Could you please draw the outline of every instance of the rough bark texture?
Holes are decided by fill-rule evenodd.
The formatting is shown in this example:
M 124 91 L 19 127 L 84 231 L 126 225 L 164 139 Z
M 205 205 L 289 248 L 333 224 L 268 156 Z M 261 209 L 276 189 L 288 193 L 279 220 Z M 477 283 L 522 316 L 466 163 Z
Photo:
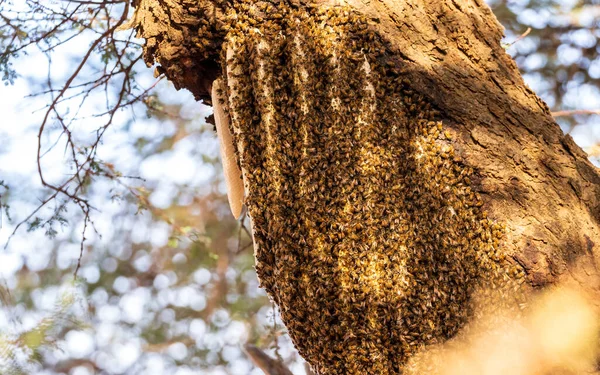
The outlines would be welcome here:
M 486 203 L 485 207 L 493 218 L 506 223 L 510 229 L 506 251 L 525 269 L 532 286 L 541 286 L 554 282 L 563 275 L 598 291 L 597 274 L 600 209 L 600 175 L 571 137 L 564 135 L 552 117 L 546 104 L 525 85 L 514 62 L 501 46 L 502 28 L 483 1 L 432 1 L 392 1 L 370 2 L 368 6 L 355 4 L 363 12 L 371 17 L 380 17 L 382 32 L 391 40 L 415 90 L 426 94 L 443 113 L 444 123 L 458 134 L 457 147 L 467 163 L 476 169 L 475 185 Z
M 487 6 L 480 0 L 422 0 L 322 1 L 318 3 L 178 0 L 141 0 L 134 22 L 146 42 L 146 61 L 159 63 L 176 86 L 188 88 L 199 99 L 210 97 L 210 83 L 217 77 L 224 79 L 226 104 L 247 195 L 246 203 L 254 225 L 256 265 L 261 283 L 281 309 L 283 319 L 297 348 L 318 374 L 401 374 L 408 357 L 427 345 L 438 343 L 455 335 L 474 313 L 471 302 L 477 288 L 485 285 L 507 305 L 517 304 L 528 290 L 566 279 L 579 282 L 592 292 L 598 293 L 597 246 L 600 240 L 600 174 L 569 136 L 564 136 L 544 103 L 524 84 L 515 65 L 500 45 L 503 30 Z

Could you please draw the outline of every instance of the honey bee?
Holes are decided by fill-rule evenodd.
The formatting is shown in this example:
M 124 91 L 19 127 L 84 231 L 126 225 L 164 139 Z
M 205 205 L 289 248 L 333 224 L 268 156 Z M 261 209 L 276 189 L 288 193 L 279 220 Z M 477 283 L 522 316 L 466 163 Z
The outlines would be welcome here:
M 217 29 L 208 24 L 199 26 L 197 48 L 206 50 L 209 56 L 220 56 L 223 87 L 217 94 L 222 97 L 240 167 L 256 244 L 256 268 L 261 284 L 281 309 L 281 316 L 300 353 L 321 375 L 402 374 L 407 358 L 426 345 L 440 342 L 459 330 L 473 313 L 469 304 L 474 285 L 485 282 L 514 295 L 513 281 L 523 276 L 517 268 L 508 264 L 501 250 L 506 228 L 487 219 L 472 171 L 451 144 L 451 133 L 430 101 L 412 90 L 410 80 L 401 72 L 402 58 L 393 54 L 365 18 L 346 7 L 294 7 L 235 0 L 227 9 L 228 21 Z M 209 33 L 221 35 L 222 44 L 207 43 Z

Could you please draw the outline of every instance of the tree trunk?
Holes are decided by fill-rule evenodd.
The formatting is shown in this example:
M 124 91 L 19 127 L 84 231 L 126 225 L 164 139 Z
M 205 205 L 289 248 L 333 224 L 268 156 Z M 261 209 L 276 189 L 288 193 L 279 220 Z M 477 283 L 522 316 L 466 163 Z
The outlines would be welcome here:
M 173 0 L 140 0 L 134 22 L 145 43 L 146 62 L 159 64 L 177 88 L 187 88 L 199 99 L 209 100 L 213 80 L 223 79 L 225 103 L 246 193 L 245 202 L 253 222 L 257 273 L 263 286 L 280 308 L 282 317 L 299 352 L 319 374 L 400 374 L 408 358 L 425 346 L 441 342 L 455 335 L 474 313 L 472 301 L 475 292 L 484 286 L 488 297 L 517 309 L 530 290 L 563 280 L 577 281 L 592 292 L 598 292 L 597 245 L 600 240 L 600 174 L 570 137 L 563 134 L 544 103 L 524 84 L 515 64 L 501 46 L 502 28 L 482 0 L 327 0 L 310 3 L 299 0 L 277 2 Z

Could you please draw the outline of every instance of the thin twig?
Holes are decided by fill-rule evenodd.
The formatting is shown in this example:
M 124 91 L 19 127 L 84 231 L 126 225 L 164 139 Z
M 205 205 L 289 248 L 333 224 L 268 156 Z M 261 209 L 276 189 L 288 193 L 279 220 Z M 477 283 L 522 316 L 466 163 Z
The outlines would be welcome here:
M 566 110 L 562 111 L 552 112 L 551 113 L 553 117 L 563 117 L 577 115 L 600 115 L 600 109 L 596 109 L 598 110 Z
M 244 251 L 249 248 L 253 245 L 252 236 L 252 235 L 248 229 L 245 224 L 247 213 L 243 213 L 243 214 L 240 220 L 240 226 L 238 232 L 238 246 L 235 255 L 239 255 L 240 254 Z M 242 246 L 242 231 L 244 231 L 250 239 L 250 242 L 244 246 Z
M 83 257 L 84 248 L 84 244 L 86 240 L 85 234 L 86 232 L 87 226 L 90 221 L 89 210 L 85 211 L 84 223 L 84 227 L 82 231 L 82 239 L 80 243 L 80 251 L 77 262 L 77 265 L 73 275 L 74 276 L 74 280 L 78 280 L 77 279 L 78 272 L 81 266 L 81 261 Z
M 532 29 L 530 26 L 524 33 L 520 35 L 517 39 L 510 43 L 506 44 L 507 47 L 509 47 L 513 45 L 523 39 L 529 35 L 532 30 Z

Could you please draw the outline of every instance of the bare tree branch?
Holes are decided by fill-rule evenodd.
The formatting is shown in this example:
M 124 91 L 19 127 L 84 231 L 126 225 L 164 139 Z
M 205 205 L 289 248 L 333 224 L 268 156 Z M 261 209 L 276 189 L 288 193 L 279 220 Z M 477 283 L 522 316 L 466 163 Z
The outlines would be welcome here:
M 259 348 L 251 344 L 245 344 L 243 348 L 246 353 L 250 358 L 254 364 L 258 367 L 267 375 L 293 375 L 291 371 L 288 369 L 279 361 L 270 357 Z

